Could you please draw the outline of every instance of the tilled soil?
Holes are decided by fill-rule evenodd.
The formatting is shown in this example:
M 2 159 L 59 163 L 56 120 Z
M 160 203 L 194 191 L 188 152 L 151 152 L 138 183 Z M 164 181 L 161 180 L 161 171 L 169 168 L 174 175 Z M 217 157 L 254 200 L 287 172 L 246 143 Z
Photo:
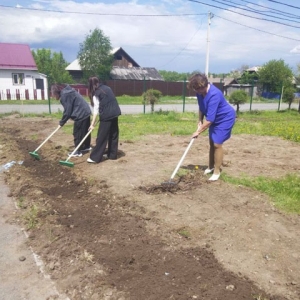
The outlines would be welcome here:
M 13 161 L 22 162 L 14 165 L 5 172 L 6 182 L 10 189 L 10 195 L 21 208 L 7 220 L 25 226 L 29 235 L 28 243 L 43 259 L 47 272 L 56 283 L 59 290 L 71 299 L 139 299 L 217 299 L 221 300 L 260 299 L 293 300 L 300 299 L 299 231 L 300 227 L 299 216 L 286 214 L 276 209 L 267 196 L 244 187 L 231 185 L 220 180 L 211 184 L 203 173 L 207 160 L 208 142 L 206 137 L 199 137 L 189 152 L 173 184 L 169 182 L 169 178 L 189 142 L 190 137 L 158 136 L 146 136 L 138 142 L 123 141 L 121 132 L 118 160 L 107 160 L 95 165 L 86 163 L 87 155 L 69 160 L 74 163 L 74 169 L 60 165 L 58 161 L 67 159 L 67 152 L 72 146 L 72 137 L 60 129 L 38 152 L 41 159 L 37 160 L 29 155 L 57 126 L 57 122 L 46 118 L 23 118 L 16 115 L 0 119 L 0 165 Z M 242 175 L 279 177 L 289 173 L 300 173 L 300 158 L 295 157 L 300 145 L 276 138 L 240 135 L 232 137 L 225 145 L 226 150 L 223 171 L 232 176 Z

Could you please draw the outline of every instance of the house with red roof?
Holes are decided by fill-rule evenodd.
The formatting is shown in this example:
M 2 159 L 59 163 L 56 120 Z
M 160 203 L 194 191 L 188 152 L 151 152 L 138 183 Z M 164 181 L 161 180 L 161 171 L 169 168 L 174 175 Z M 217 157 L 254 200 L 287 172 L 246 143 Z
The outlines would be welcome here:
M 5 43 L 0 43 L 0 100 L 29 100 L 38 99 L 36 100 L 48 99 L 48 84 L 46 75 L 39 73 L 29 46 L 25 44 Z

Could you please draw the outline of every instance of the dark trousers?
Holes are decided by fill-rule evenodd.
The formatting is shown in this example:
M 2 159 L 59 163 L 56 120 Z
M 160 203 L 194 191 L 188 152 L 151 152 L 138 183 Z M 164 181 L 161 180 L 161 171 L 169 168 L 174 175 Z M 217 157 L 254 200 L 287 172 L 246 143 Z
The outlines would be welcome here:
M 107 155 L 109 159 L 117 159 L 118 145 L 119 136 L 118 117 L 107 121 L 101 121 L 99 125 L 96 141 L 96 145 L 93 149 L 90 155 L 90 158 L 94 161 L 98 163 L 101 161 L 106 148 L 107 143 L 108 144 L 108 148 Z
M 75 121 L 74 123 L 73 130 L 74 142 L 75 148 L 77 147 L 86 135 L 90 126 L 90 117 L 80 121 Z M 78 151 L 84 150 L 85 149 L 90 148 L 91 142 L 91 135 L 89 134 L 85 140 L 79 148 Z

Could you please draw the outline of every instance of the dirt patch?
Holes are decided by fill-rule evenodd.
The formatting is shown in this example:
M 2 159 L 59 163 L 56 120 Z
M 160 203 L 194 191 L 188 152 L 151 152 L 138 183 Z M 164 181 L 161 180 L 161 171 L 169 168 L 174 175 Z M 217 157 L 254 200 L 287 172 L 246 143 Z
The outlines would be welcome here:
M 206 137 L 199 137 L 190 150 L 176 179 L 176 184 L 165 185 L 189 142 L 190 137 L 162 136 L 157 135 L 145 136 L 141 141 L 132 143 L 123 141 L 121 136 L 119 157 L 116 161 L 108 160 L 96 165 L 86 163 L 88 154 L 80 158 L 73 158 L 74 168 L 59 165 L 59 161 L 67 158 L 67 152 L 73 145 L 72 136 L 60 129 L 39 151 L 40 161 L 34 160 L 29 154 L 57 127 L 57 122 L 46 118 L 20 118 L 16 115 L 0 119 L 0 165 L 13 161 L 24 161 L 5 172 L 6 178 L 11 194 L 19 204 L 18 217 L 12 216 L 9 221 L 30 225 L 28 242 L 42 258 L 52 279 L 57 282 L 57 287 L 72 299 L 229 299 L 264 299 L 291 300 L 300 299 L 299 236 L 300 223 L 299 216 L 288 215 L 276 210 L 268 197 L 252 190 L 220 181 L 211 184 L 203 174 L 207 160 L 208 142 Z M 226 154 L 223 171 L 234 176 L 245 174 L 252 176 L 260 175 L 277 177 L 300 170 L 300 158 L 294 156 L 299 150 L 300 145 L 276 138 L 239 135 L 234 137 L 225 144 Z

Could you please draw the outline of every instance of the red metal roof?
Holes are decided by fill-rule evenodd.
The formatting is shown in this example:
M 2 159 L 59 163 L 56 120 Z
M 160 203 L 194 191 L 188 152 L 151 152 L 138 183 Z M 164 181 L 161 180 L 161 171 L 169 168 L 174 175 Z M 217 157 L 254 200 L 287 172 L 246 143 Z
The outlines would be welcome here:
M 28 45 L 24 44 L 2 43 L 0 43 L 0 69 L 8 69 L 37 70 L 37 67 L 33 57 L 30 49 Z

